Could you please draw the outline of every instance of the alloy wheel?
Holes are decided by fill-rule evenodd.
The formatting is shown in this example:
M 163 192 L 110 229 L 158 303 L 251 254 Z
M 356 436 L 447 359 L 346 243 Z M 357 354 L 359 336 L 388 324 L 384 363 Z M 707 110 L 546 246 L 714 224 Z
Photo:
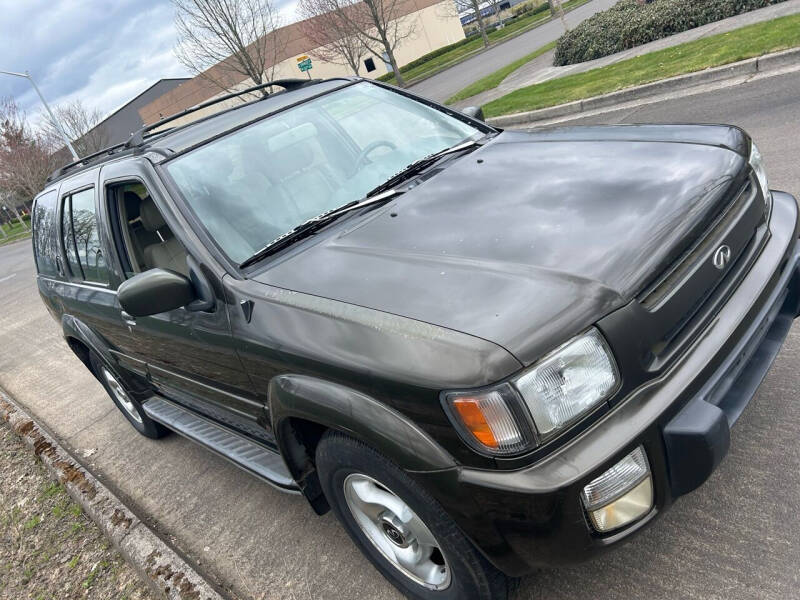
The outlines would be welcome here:
M 111 372 L 104 366 L 102 370 L 103 375 L 113 395 L 126 412 L 137 422 L 141 424 L 142 423 L 142 419 L 137 409 L 122 386 Z
M 350 511 L 361 530 L 380 553 L 398 570 L 413 581 L 429 589 L 440 590 L 447 588 L 451 580 L 450 569 L 438 543 L 428 527 L 404 501 L 385 486 L 367 475 L 352 473 L 344 479 L 345 498 Z

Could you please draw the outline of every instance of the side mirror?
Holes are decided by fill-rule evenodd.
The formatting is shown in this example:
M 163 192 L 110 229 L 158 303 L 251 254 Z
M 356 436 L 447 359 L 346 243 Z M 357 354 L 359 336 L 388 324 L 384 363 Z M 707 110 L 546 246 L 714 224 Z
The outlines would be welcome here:
M 118 300 L 123 310 L 134 317 L 143 317 L 170 311 L 188 305 L 197 298 L 190 280 L 178 273 L 158 268 L 154 268 L 136 275 L 119 286 L 118 291 Z
M 485 121 L 485 117 L 481 107 L 477 106 L 472 106 L 463 108 L 462 113 L 474 119 L 481 121 Z

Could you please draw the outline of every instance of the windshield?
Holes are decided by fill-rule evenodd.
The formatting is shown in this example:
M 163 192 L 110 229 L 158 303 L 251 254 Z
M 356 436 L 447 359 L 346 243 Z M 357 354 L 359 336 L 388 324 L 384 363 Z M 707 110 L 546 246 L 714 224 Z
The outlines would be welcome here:
M 167 169 L 195 214 L 229 258 L 238 263 L 248 258 L 273 240 L 309 219 L 363 197 L 369 192 L 415 161 L 470 139 L 482 137 L 481 131 L 466 123 L 416 101 L 373 84 L 362 82 L 326 95 L 275 115 L 208 144 L 168 163 Z

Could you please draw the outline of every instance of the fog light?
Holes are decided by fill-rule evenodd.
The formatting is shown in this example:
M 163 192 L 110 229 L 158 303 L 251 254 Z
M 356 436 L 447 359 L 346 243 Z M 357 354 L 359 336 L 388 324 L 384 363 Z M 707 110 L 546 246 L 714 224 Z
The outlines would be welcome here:
M 653 493 L 652 480 L 646 455 L 640 446 L 607 471 L 589 483 L 582 492 L 582 500 L 596 530 L 600 532 L 607 532 L 628 524 L 640 518 L 649 512 L 653 504 Z

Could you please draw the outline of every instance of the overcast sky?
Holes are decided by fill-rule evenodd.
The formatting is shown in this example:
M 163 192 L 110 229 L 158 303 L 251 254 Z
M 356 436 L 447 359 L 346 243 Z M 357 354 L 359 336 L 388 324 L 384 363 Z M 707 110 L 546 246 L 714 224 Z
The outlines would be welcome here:
M 51 105 L 79 99 L 90 108 L 97 107 L 105 116 L 160 79 L 187 76 L 187 72 L 174 56 L 175 33 L 171 0 L 0 0 L 0 70 L 30 72 Z M 41 106 L 30 84 L 24 79 L 0 75 L 0 97 L 11 96 L 37 121 Z M 281 10 L 285 21 L 293 18 L 295 0 L 279 0 L 276 4 Z

